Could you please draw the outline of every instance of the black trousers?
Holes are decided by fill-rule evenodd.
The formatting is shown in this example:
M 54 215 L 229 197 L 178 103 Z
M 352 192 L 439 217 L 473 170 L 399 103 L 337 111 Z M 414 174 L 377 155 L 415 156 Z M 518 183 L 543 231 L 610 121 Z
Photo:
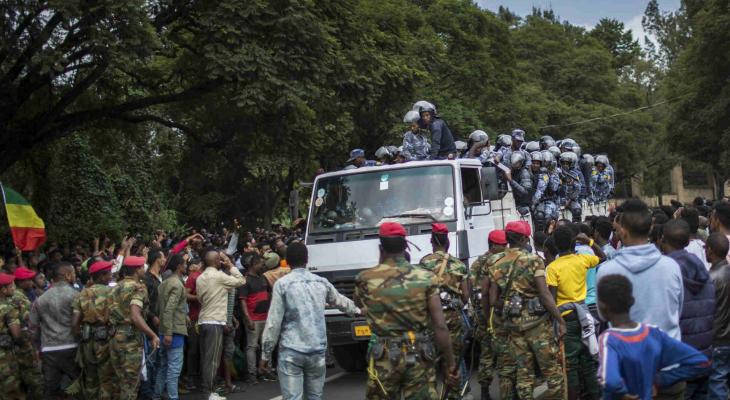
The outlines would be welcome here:
M 220 363 L 223 349 L 223 325 L 204 324 L 199 326 L 200 330 L 201 361 L 202 383 L 202 389 L 210 393 L 214 392 L 215 386 L 215 380 Z
M 75 360 L 77 348 L 43 352 L 41 353 L 42 363 L 42 371 L 44 379 L 44 398 L 53 399 L 60 397 L 63 393 L 61 386 L 64 375 L 68 377 L 70 381 L 74 381 L 80 374 L 80 368 Z

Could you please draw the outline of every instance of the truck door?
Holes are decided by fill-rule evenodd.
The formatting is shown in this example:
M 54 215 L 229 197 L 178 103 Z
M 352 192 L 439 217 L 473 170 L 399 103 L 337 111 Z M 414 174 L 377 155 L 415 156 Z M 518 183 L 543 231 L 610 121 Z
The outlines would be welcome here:
M 485 202 L 482 193 L 482 186 L 480 183 L 480 167 L 461 166 L 461 178 L 464 207 L 464 219 L 465 235 L 461 235 L 461 240 L 466 239 L 469 245 L 461 246 L 468 248 L 468 257 L 469 265 L 479 256 L 485 253 L 488 249 L 488 244 L 487 240 L 489 232 L 493 229 L 493 224 L 489 200 Z

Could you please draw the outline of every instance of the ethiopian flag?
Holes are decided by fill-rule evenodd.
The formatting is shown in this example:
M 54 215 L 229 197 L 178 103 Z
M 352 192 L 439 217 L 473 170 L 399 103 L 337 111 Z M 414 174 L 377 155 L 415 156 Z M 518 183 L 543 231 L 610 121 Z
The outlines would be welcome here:
M 9 224 L 15 246 L 24 251 L 33 251 L 42 245 L 46 239 L 44 220 L 40 219 L 28 201 L 15 191 L 0 184 L 4 201 Z

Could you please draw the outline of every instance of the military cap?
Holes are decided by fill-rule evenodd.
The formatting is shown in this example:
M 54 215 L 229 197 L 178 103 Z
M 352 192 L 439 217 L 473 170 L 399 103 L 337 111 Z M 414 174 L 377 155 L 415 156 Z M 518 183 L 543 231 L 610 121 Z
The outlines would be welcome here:
M 494 230 L 489 233 L 488 237 L 488 241 L 499 245 L 507 245 L 506 234 L 504 230 Z
M 437 234 L 447 234 L 449 233 L 448 229 L 446 225 L 441 223 L 433 223 L 432 226 L 432 233 Z
M 103 261 L 98 261 L 93 263 L 90 267 L 89 269 L 89 273 L 92 274 L 102 271 L 111 271 L 113 264 L 111 261 L 107 261 L 101 260 Z
M 123 265 L 128 267 L 135 268 L 143 267 L 146 261 L 147 260 L 143 257 L 135 256 L 129 256 L 124 258 Z
M 513 232 L 528 237 L 531 235 L 531 230 L 529 225 L 524 221 L 512 221 L 507 224 L 505 228 L 505 232 Z
M 14 276 L 9 274 L 4 273 L 0 273 L 0 286 L 5 286 L 10 284 L 14 282 Z
M 402 237 L 406 237 L 406 231 L 404 227 L 400 224 L 395 222 L 385 222 L 380 226 L 379 231 L 379 237 L 395 237 L 399 236 Z
M 37 272 L 36 272 L 25 267 L 20 267 L 15 270 L 14 275 L 14 279 L 19 280 L 33 279 Z

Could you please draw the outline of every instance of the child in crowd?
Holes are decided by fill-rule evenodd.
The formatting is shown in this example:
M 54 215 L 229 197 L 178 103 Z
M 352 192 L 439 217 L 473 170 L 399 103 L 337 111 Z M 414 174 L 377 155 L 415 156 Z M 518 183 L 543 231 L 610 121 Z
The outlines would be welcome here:
M 690 346 L 671 338 L 665 333 L 656 327 L 632 321 L 628 314 L 634 302 L 631 282 L 623 275 L 607 275 L 598 282 L 597 291 L 599 312 L 603 319 L 608 321 L 611 327 L 599 337 L 599 362 L 598 379 L 603 388 L 603 399 L 651 400 L 654 387 L 664 387 L 709 373 L 710 363 L 706 357 Z M 666 370 L 661 370 L 670 366 L 676 367 Z

